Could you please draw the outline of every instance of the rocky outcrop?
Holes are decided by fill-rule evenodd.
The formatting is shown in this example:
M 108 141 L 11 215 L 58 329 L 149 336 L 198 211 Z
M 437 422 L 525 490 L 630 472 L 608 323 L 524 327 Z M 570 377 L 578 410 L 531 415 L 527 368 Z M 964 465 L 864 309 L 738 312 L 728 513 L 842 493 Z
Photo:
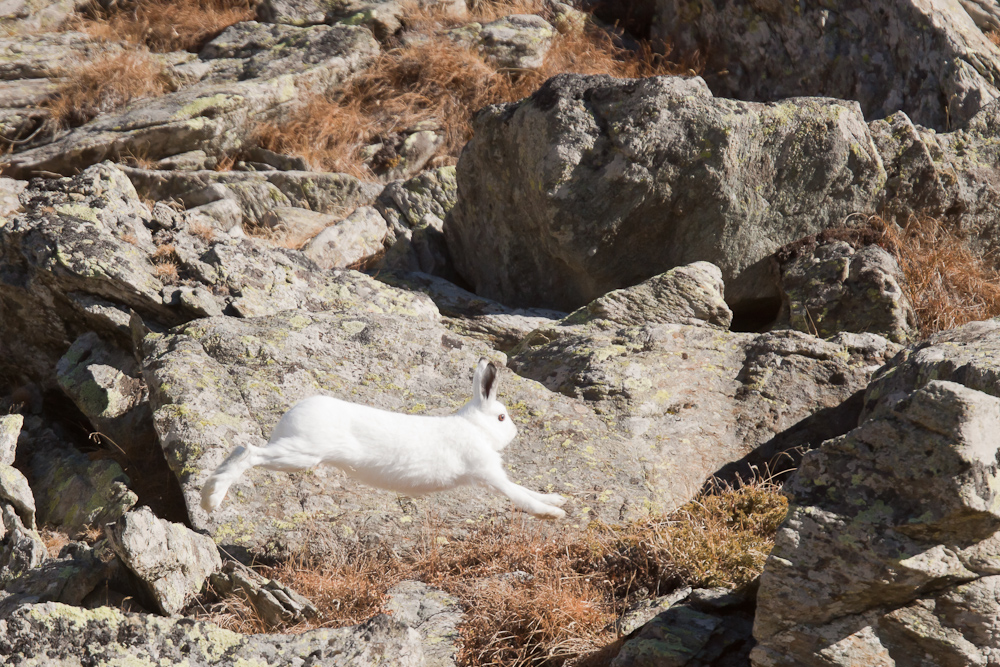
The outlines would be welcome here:
M 23 416 L 19 414 L 12 414 L 0 416 L 0 465 L 12 465 L 15 457 L 18 438 L 23 424 Z
M 696 262 L 689 265 L 678 267 L 635 286 L 611 291 L 571 314 L 564 321 L 568 324 L 582 324 L 589 321 L 598 320 L 633 326 L 642 324 L 671 323 L 696 325 L 707 324 L 728 330 L 732 320 L 732 312 L 724 301 L 724 283 L 719 268 L 707 262 Z
M 872 136 L 879 149 L 888 176 L 884 197 L 886 211 L 902 225 L 912 216 L 928 217 L 944 221 L 970 240 L 989 258 L 1000 250 L 1000 231 L 996 225 L 1000 208 L 1000 180 L 997 175 L 1000 164 L 1000 153 L 995 140 L 1000 124 L 1000 100 L 985 107 L 969 121 L 951 132 L 936 132 L 917 125 L 902 111 L 870 124 Z
M 747 664 L 747 658 L 753 645 L 751 631 L 753 624 L 754 590 L 734 592 L 723 588 L 711 589 L 687 589 L 686 594 L 668 604 L 666 609 L 622 639 L 622 645 L 610 663 L 610 667 L 710 667 Z
M 373 207 L 359 207 L 350 215 L 341 221 L 324 229 L 303 248 L 303 253 L 322 269 L 341 268 L 356 268 L 368 265 L 384 252 L 383 242 L 388 230 L 384 218 Z
M 511 304 L 575 309 L 611 290 L 631 285 L 690 261 L 709 261 L 722 268 L 728 304 L 738 311 L 779 297 L 764 258 L 786 243 L 839 224 L 850 214 L 873 212 L 885 179 L 882 163 L 857 104 L 825 99 L 794 99 L 766 105 L 714 98 L 700 78 L 657 77 L 633 81 L 559 74 L 522 102 L 488 107 L 475 118 L 475 135 L 463 152 L 457 168 L 458 200 L 446 221 L 445 232 L 458 272 L 482 295 Z
M 418 175 L 405 181 L 394 181 L 386 185 L 374 205 L 389 225 L 389 231 L 386 241 L 386 253 L 379 265 L 385 268 L 403 271 L 418 271 L 453 278 L 454 272 L 443 231 L 445 217 L 455 204 L 457 193 L 454 167 L 444 167 L 422 172 Z
M 218 156 L 238 150 L 249 136 L 254 120 L 268 119 L 294 106 L 299 99 L 327 91 L 366 65 L 378 54 L 378 46 L 368 29 L 349 26 L 317 26 L 306 28 L 245 22 L 230 27 L 204 47 L 198 58 L 183 61 L 170 70 L 183 87 L 175 92 L 134 103 L 120 113 L 106 114 L 59 136 L 52 142 L 0 158 L 0 166 L 8 177 L 24 178 L 42 172 L 69 174 L 106 159 L 116 159 L 126 155 L 141 155 L 154 160 L 195 150 Z
M 832 5 L 812 0 L 797 5 L 746 0 L 689 3 L 683 0 L 658 0 L 651 34 L 674 46 L 680 57 L 701 53 L 706 80 L 716 95 L 761 102 L 811 94 L 857 100 L 868 118 L 882 118 L 902 109 L 919 124 L 941 130 L 963 123 L 996 98 L 1000 81 L 1000 51 L 982 32 L 958 0 L 931 3 L 924 0 L 853 0 Z
M 887 364 L 875 374 L 865 393 L 862 418 L 868 420 L 890 413 L 896 405 L 912 392 L 925 386 L 932 380 L 951 381 L 990 395 L 1000 397 L 1000 321 L 994 319 L 969 324 L 935 334 L 919 344 L 902 350 Z
M 463 608 L 455 597 L 419 581 L 403 581 L 389 589 L 385 609 L 395 619 L 417 630 L 423 639 L 425 660 L 426 667 L 455 667 L 457 658 L 459 637 L 458 625 L 464 620 Z
M 625 326 L 598 320 L 586 325 L 550 326 L 531 333 L 513 353 L 509 364 L 520 375 L 538 381 L 548 388 L 582 400 L 614 424 L 631 442 L 644 451 L 644 482 L 654 495 L 658 508 L 675 508 L 690 499 L 716 470 L 772 440 L 779 433 L 820 410 L 834 408 L 865 386 L 871 374 L 897 348 L 878 336 L 841 335 L 828 342 L 790 330 L 757 335 L 722 331 L 714 327 L 671 324 Z
M 885 664 L 984 664 L 1000 645 L 988 630 L 996 608 L 982 601 L 996 589 L 1000 546 L 996 534 L 1000 526 L 998 444 L 992 435 L 1000 426 L 1000 399 L 953 382 L 934 379 L 884 409 L 853 431 L 808 454 L 786 487 L 792 502 L 761 579 L 754 635 L 759 643 L 751 655 L 756 666 Z
M 877 245 L 863 245 L 857 249 L 847 241 L 820 242 L 813 238 L 778 252 L 783 305 L 779 320 L 796 330 L 808 332 L 826 338 L 841 332 L 876 333 L 903 344 L 914 334 L 916 316 L 902 288 L 904 278 L 897 262 L 891 254 Z
M 22 195 L 26 210 L 0 229 L 0 258 L 6 269 L 0 276 L 0 308 L 11 315 L 0 319 L 0 346 L 8 351 L 0 357 L 0 370 L 47 384 L 55 384 L 53 370 L 78 336 L 93 330 L 106 342 L 128 351 L 132 347 L 131 310 L 139 315 L 149 328 L 161 329 L 199 317 L 228 313 L 238 316 L 254 316 L 303 307 L 319 310 L 338 307 L 367 294 L 372 298 L 363 308 L 382 309 L 391 306 L 382 299 L 389 294 L 394 306 L 418 310 L 434 308 L 425 298 L 388 289 L 360 274 L 346 273 L 335 276 L 317 271 L 316 265 L 299 253 L 274 247 L 256 239 L 207 234 L 174 215 L 168 207 L 145 208 L 126 175 L 112 164 L 96 165 L 73 178 L 38 181 Z M 309 181 L 298 182 L 304 189 Z
M 221 571 L 212 573 L 209 579 L 213 590 L 220 598 L 237 597 L 250 605 L 267 627 L 295 624 L 319 616 L 318 609 L 309 600 L 277 581 L 264 578 L 253 570 L 235 561 L 228 561 L 222 565 Z
M 375 667 L 390 662 L 401 667 L 421 667 L 425 664 L 419 633 L 384 614 L 358 625 L 344 628 L 315 630 L 295 635 L 242 635 L 205 622 L 179 618 L 174 619 L 142 614 L 126 614 L 109 607 L 87 610 L 52 602 L 21 607 L 0 623 L 0 655 L 7 662 L 25 665 L 64 667 L 82 664 L 147 663 L 165 661 L 175 664 L 223 665 L 242 664 L 305 664 L 309 661 L 348 664 L 358 667 Z
M 500 67 L 518 70 L 539 68 L 543 65 L 545 57 L 551 46 L 556 30 L 540 16 L 528 14 L 509 15 L 488 24 L 472 23 L 448 32 L 452 38 L 478 49 Z
M 144 507 L 129 513 L 106 528 L 111 547 L 125 566 L 138 580 L 143 591 L 157 609 L 167 615 L 178 614 L 200 592 L 211 574 L 221 570 L 222 562 L 215 544 L 209 537 L 196 533 L 182 525 L 158 519 L 148 508 Z

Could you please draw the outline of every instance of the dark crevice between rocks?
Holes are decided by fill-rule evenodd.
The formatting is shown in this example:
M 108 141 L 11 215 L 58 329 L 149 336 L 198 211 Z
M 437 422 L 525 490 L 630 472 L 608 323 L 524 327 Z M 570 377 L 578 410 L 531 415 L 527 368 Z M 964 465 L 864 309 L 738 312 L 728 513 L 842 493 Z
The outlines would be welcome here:
M 755 333 L 767 331 L 777 322 L 781 311 L 782 302 L 780 298 L 765 298 L 749 301 L 745 301 L 737 307 L 730 306 L 733 312 L 733 318 L 730 327 L 731 331 Z
M 68 396 L 54 389 L 43 393 L 40 414 L 44 422 L 71 446 L 92 460 L 113 459 L 131 480 L 129 487 L 138 497 L 138 506 L 147 505 L 160 517 L 176 523 L 190 524 L 180 484 L 168 465 L 153 428 L 151 417 L 140 429 L 145 433 L 137 433 L 134 443 L 115 443 L 100 434 Z M 31 479 L 29 460 L 30 453 L 19 450 L 15 465 Z M 136 443 L 147 443 L 137 447 Z

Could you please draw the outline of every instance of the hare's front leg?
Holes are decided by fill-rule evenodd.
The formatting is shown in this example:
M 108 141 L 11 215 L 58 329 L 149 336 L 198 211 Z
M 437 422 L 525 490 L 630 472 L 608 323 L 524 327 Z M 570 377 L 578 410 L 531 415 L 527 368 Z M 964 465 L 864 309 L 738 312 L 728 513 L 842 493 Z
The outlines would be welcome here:
M 532 491 L 509 480 L 503 472 L 503 470 L 488 476 L 483 482 L 510 498 L 515 507 L 539 518 L 560 519 L 565 517 L 566 513 L 561 509 L 537 499 L 545 496 Z
M 550 494 L 545 494 L 539 493 L 525 487 L 522 487 L 537 500 L 542 503 L 555 506 L 560 507 L 566 503 L 568 499 L 562 495 L 554 493 Z

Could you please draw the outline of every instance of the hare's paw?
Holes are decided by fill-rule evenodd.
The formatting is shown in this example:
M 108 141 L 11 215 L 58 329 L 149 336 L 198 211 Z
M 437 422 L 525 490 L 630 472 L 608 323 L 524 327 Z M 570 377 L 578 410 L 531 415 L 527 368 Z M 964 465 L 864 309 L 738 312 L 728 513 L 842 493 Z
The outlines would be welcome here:
M 543 494 L 540 499 L 547 504 L 552 505 L 559 507 L 563 506 L 569 499 L 559 494 L 553 494 Z
M 213 476 L 208 479 L 203 487 L 202 492 L 201 507 L 208 512 L 212 512 L 218 508 L 225 496 L 226 492 L 225 488 L 219 488 L 218 478 Z
M 535 517 L 543 519 L 552 519 L 556 520 L 565 518 L 566 512 L 561 509 L 554 507 L 548 507 L 537 512 L 532 513 Z

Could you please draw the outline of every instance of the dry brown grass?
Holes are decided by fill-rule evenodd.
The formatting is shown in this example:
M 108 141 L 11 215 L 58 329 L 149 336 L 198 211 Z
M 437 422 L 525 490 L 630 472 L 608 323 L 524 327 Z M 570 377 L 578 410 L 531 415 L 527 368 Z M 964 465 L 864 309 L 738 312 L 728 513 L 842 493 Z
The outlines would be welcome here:
M 154 266 L 154 273 L 161 281 L 167 284 L 172 284 L 178 282 L 179 278 L 178 265 L 180 260 L 176 253 L 176 247 L 172 244 L 166 244 L 158 246 L 151 256 Z
M 616 48 L 606 34 L 596 30 L 557 35 L 541 69 L 524 71 L 505 71 L 482 57 L 476 50 L 454 42 L 441 34 L 452 25 L 440 17 L 415 12 L 408 21 L 411 31 L 435 35 L 426 41 L 411 41 L 383 53 L 371 68 L 355 77 L 335 99 L 315 97 L 282 125 L 264 124 L 255 131 L 259 145 L 277 152 L 301 156 L 314 168 L 348 173 L 365 179 L 384 172 L 398 164 L 397 148 L 407 130 L 419 124 L 439 128 L 445 138 L 436 155 L 435 164 L 452 163 L 471 135 L 471 117 L 479 109 L 489 104 L 519 100 L 531 94 L 547 79 L 558 73 L 605 74 L 629 78 L 662 74 L 688 73 L 687 69 L 667 61 L 647 47 L 636 53 Z M 511 3 L 484 3 L 479 12 L 489 18 L 510 13 Z M 362 149 L 381 143 L 383 147 L 367 165 Z M 524 1 L 522 10 L 542 4 Z
M 921 335 L 925 336 L 972 321 L 978 321 L 1000 316 L 1000 272 L 995 267 L 994 259 L 977 250 L 961 232 L 952 224 L 929 218 L 912 218 L 901 228 L 878 217 L 872 217 L 870 223 L 883 234 L 882 244 L 897 258 L 904 275 L 904 290 L 916 313 Z
M 75 69 L 66 73 L 58 90 L 44 105 L 51 113 L 51 122 L 60 127 L 74 127 L 84 124 L 99 114 L 121 109 L 134 99 L 161 95 L 171 88 L 161 65 L 153 59 L 147 51 L 137 49 L 104 55 L 82 64 Z
M 252 0 L 136 0 L 120 2 L 116 10 L 107 11 L 94 4 L 87 8 L 79 19 L 72 24 L 73 28 L 110 41 L 121 41 L 144 46 L 155 52 L 167 52 L 181 50 L 198 51 L 204 44 L 231 24 L 252 19 L 255 13 Z
M 208 244 L 216 238 L 216 229 L 209 224 L 200 222 L 196 222 L 191 224 L 187 227 L 187 231 L 191 234 L 199 238 Z
M 297 633 L 317 626 L 336 627 L 357 623 L 382 610 L 387 590 L 403 579 L 419 579 L 455 595 L 466 609 L 466 620 L 461 627 L 460 664 L 472 666 L 499 665 L 562 665 L 566 660 L 595 651 L 616 639 L 613 624 L 628 605 L 644 595 L 662 595 L 681 585 L 738 587 L 758 576 L 788 503 L 775 485 L 754 481 L 739 489 L 723 489 L 693 501 L 668 517 L 638 522 L 622 527 L 593 524 L 583 536 L 568 537 L 551 531 L 548 526 L 522 516 L 486 523 L 466 539 L 443 544 L 429 528 L 425 546 L 404 558 L 385 550 L 349 553 L 336 558 L 297 557 L 263 572 L 309 597 L 324 613 L 320 621 L 287 629 Z M 252 609 L 225 601 L 209 619 L 234 629 L 259 627 Z
M 993 30 L 986 32 L 986 37 L 996 46 L 1000 47 L 1000 32 Z

